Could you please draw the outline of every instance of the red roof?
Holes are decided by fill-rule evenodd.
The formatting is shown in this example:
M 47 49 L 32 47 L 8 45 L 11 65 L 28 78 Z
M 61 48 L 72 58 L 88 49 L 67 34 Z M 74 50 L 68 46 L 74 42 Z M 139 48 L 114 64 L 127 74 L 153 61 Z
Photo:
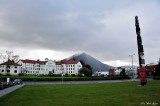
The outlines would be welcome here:
M 16 63 L 12 60 L 9 59 L 8 61 L 0 64 L 1 65 L 9 65 L 20 66 L 20 65 Z
M 20 60 L 24 63 L 28 63 L 35 64 L 45 64 L 47 62 L 45 61 L 35 60 L 31 60 L 28 59 L 24 60 Z
M 62 60 L 57 62 L 56 61 L 56 65 L 67 64 L 77 64 L 79 62 L 72 60 Z

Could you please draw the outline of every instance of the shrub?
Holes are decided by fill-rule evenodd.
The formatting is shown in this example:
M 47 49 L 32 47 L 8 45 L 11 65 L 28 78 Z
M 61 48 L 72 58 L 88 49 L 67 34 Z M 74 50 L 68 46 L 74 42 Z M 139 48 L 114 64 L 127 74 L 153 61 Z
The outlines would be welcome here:
M 17 74 L 20 76 L 24 76 L 26 74 L 22 73 Z
M 153 79 L 158 80 L 160 79 L 160 76 L 153 76 Z

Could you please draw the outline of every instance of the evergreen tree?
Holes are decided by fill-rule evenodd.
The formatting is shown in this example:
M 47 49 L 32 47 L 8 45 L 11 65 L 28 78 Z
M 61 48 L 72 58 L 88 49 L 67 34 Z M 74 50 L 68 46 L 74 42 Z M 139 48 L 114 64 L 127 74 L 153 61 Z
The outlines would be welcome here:
M 124 67 L 120 73 L 121 76 L 125 76 L 126 74 Z
M 82 67 L 84 68 L 80 69 L 80 71 L 79 71 L 81 75 L 84 74 L 86 76 L 91 76 L 92 75 L 92 71 L 86 67 Z
M 160 60 L 156 68 L 155 67 L 155 71 L 154 76 L 159 76 L 160 74 Z
M 80 62 L 82 65 L 83 68 L 85 65 L 85 64 L 81 59 Z
M 86 64 L 85 67 L 86 67 L 92 71 L 92 67 L 88 64 Z

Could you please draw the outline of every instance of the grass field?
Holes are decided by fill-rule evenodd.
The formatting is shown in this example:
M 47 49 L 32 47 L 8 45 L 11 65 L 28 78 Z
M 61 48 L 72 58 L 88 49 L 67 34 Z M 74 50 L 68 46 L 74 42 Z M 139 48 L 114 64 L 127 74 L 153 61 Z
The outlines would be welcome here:
M 160 106 L 160 80 L 155 80 L 153 81 L 149 81 L 147 85 L 148 86 L 141 87 L 143 86 L 138 86 L 140 82 L 127 82 L 107 83 L 86 84 L 67 84 L 47 85 L 27 85 L 22 88 L 15 91 L 7 95 L 0 98 L 0 106 Z

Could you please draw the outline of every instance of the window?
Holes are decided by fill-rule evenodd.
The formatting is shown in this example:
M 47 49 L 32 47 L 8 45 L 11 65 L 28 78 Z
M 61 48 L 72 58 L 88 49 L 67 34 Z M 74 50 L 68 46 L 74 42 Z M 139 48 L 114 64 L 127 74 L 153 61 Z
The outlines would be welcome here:
M 4 70 L 1 71 L 4 72 Z
M 14 70 L 14 73 L 17 73 L 17 70 Z
M 7 70 L 7 72 L 10 72 L 10 70 Z
M 17 68 L 17 66 L 14 67 Z

